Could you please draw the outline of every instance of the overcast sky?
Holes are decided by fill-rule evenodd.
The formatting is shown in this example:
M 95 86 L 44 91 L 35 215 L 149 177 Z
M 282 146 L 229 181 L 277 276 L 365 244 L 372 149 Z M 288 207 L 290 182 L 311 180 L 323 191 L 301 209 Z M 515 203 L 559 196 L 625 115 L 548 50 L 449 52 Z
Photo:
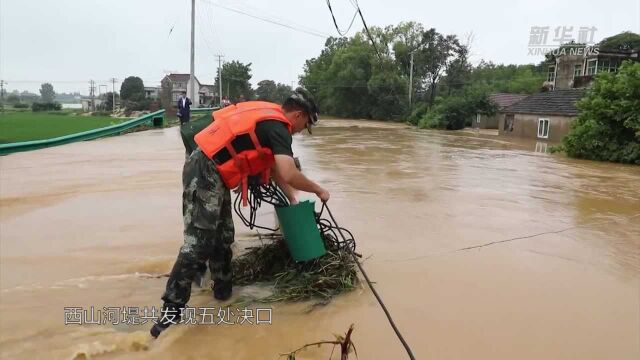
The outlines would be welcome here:
M 36 91 L 42 82 L 47 81 L 53 84 L 57 92 L 72 91 L 88 92 L 88 81 L 93 78 L 99 84 L 108 84 L 107 79 L 115 77 L 121 80 L 130 75 L 140 76 L 148 86 L 157 85 L 167 71 L 189 73 L 190 0 L 0 0 L 0 78 L 7 82 L 9 91 L 14 89 Z M 493 0 L 477 1 L 359 0 L 360 5 L 368 25 L 384 26 L 405 21 L 416 21 L 443 33 L 464 36 L 472 31 L 474 35 L 472 49 L 474 64 L 483 59 L 499 63 L 538 63 L 543 57 L 528 55 L 531 27 L 549 26 L 548 45 L 554 45 L 554 29 L 559 26 L 573 27 L 572 37 L 577 38 L 579 27 L 596 27 L 594 41 L 628 30 L 640 33 L 640 0 Z M 317 34 L 337 35 L 324 0 L 223 1 L 217 0 L 196 0 L 196 75 L 202 83 L 213 83 L 217 68 L 216 54 L 225 54 L 225 59 L 252 63 L 253 85 L 264 78 L 291 84 L 301 73 L 305 60 L 317 56 L 323 47 L 324 39 Z M 339 25 L 345 29 L 355 11 L 349 0 L 332 0 Z M 311 35 L 252 18 L 220 7 L 228 7 L 315 33 Z M 362 30 L 362 23 L 357 19 L 349 34 Z

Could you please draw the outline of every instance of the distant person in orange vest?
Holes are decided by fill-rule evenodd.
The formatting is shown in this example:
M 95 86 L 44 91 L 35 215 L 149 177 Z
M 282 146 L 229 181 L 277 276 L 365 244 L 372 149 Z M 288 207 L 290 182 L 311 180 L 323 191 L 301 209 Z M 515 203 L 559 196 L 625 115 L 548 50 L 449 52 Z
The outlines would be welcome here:
M 318 109 L 311 95 L 305 89 L 299 88 L 281 105 L 258 101 L 245 102 L 213 112 L 214 121 L 206 128 L 197 134 L 194 139 L 198 146 L 185 163 L 182 176 L 183 186 L 182 203 L 184 227 L 184 241 L 170 275 L 162 298 L 164 302 L 160 318 L 150 331 L 152 336 L 156 337 L 171 325 L 180 322 L 181 312 L 189 301 L 192 283 L 208 260 L 214 282 L 213 294 L 216 299 L 228 300 L 232 293 L 231 245 L 234 241 L 234 229 L 230 190 L 239 188 L 246 197 L 246 185 L 249 177 L 255 177 L 265 184 L 271 176 L 286 195 L 292 205 L 297 203 L 296 190 L 313 193 L 324 203 L 331 197 L 328 191 L 304 175 L 296 168 L 292 148 L 292 134 L 308 129 L 318 121 Z M 245 141 L 232 141 L 241 138 Z

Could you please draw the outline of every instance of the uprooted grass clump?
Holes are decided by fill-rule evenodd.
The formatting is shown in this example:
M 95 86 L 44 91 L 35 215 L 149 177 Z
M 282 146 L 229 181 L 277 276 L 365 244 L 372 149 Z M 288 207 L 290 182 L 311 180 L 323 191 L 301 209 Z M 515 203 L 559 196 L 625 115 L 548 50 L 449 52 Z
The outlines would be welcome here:
M 273 285 L 273 291 L 271 295 L 253 300 L 259 302 L 296 301 L 314 299 L 323 302 L 327 302 L 336 295 L 354 289 L 358 282 L 355 260 L 348 249 L 339 249 L 327 244 L 327 254 L 319 258 L 303 263 L 296 263 L 291 257 L 282 237 L 273 237 L 273 241 L 254 247 L 248 248 L 247 252 L 234 259 L 232 263 L 235 285 L 247 285 L 259 283 Z

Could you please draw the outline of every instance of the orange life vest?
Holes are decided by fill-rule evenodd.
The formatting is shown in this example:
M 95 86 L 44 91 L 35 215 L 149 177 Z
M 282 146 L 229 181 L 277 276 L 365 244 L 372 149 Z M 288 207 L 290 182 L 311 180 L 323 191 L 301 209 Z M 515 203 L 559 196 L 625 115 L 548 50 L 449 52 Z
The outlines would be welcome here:
M 248 176 L 259 176 L 261 183 L 266 184 L 269 180 L 271 167 L 275 164 L 275 159 L 271 149 L 261 146 L 255 132 L 256 126 L 259 122 L 267 120 L 275 120 L 283 122 L 291 134 L 292 125 L 285 116 L 279 105 L 267 102 L 257 101 L 248 101 L 225 107 L 212 113 L 213 123 L 194 136 L 194 140 L 205 155 L 214 161 L 216 167 L 227 188 L 233 189 L 242 184 L 242 192 L 243 204 L 247 206 Z M 250 139 L 253 149 L 239 149 L 236 140 L 240 140 L 243 137 L 246 145 Z

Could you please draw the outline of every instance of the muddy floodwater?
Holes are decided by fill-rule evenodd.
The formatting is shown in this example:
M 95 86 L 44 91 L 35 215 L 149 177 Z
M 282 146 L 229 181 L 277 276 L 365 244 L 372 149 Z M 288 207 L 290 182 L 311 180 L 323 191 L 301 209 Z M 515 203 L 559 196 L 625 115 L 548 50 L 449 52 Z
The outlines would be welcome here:
M 296 136 L 294 150 L 301 159 L 304 172 L 332 191 L 330 205 L 340 224 L 353 232 L 369 273 L 418 359 L 640 359 L 640 167 L 575 160 L 542 152 L 544 145 L 471 132 L 422 131 L 403 126 L 372 122 L 328 120 L 311 135 Z M 64 325 L 70 307 L 89 309 L 159 307 L 166 279 L 155 277 L 169 271 L 182 242 L 181 177 L 184 152 L 177 128 L 168 128 L 0 157 L 0 356 L 9 359 L 278 359 L 278 355 L 307 343 L 327 339 L 355 324 L 354 340 L 360 359 L 403 359 L 407 358 L 370 291 L 364 286 L 319 308 L 303 304 L 248 305 L 251 309 L 272 307 L 271 324 L 174 325 L 153 342 L 148 334 L 149 324 Z M 190 306 L 224 308 L 208 291 L 194 289 Z M 237 222 L 236 253 L 255 242 L 255 234 Z M 300 355 L 302 359 L 328 358 L 332 348 L 315 348 Z M 265 289 L 234 288 L 234 296 L 248 295 Z M 272 219 L 269 208 L 262 217 L 266 221 Z

